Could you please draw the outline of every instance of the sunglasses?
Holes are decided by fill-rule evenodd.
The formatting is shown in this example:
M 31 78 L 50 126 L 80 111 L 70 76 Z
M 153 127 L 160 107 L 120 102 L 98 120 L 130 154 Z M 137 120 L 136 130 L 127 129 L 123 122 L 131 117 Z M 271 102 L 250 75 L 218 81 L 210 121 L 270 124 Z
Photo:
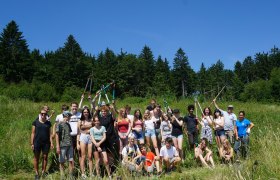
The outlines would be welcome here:
M 47 114 L 45 113 L 41 113 L 42 116 Z

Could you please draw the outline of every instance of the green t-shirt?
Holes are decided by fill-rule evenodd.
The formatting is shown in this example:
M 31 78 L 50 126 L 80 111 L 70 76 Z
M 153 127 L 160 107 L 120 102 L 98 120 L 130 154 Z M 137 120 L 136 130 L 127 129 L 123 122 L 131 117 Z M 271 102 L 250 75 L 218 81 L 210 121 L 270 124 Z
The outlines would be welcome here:
M 95 128 L 97 127 L 92 127 L 90 130 L 90 135 L 93 136 L 94 139 L 100 141 L 102 139 L 103 135 L 103 133 L 106 133 L 106 130 L 104 126 L 101 126 L 100 129 Z
M 56 127 L 56 133 L 58 133 L 59 137 L 59 139 L 60 147 L 71 146 L 72 144 L 72 138 L 70 134 L 72 132 L 70 124 L 66 122 L 60 122 Z

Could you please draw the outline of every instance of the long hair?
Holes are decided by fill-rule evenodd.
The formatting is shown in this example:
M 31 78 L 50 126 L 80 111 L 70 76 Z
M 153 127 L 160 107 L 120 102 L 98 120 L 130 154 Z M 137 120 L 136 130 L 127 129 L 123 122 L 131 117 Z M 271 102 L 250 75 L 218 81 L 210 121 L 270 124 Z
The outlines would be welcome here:
M 133 123 L 135 123 L 138 119 L 142 121 L 142 114 L 140 109 L 136 109 L 134 112 L 134 118 Z M 136 114 L 138 110 L 139 112 L 139 116 L 137 119 Z
M 151 115 L 150 117 L 150 111 L 149 110 L 145 110 L 145 113 L 149 114 L 148 115 L 147 119 L 145 119 L 145 116 L 143 116 L 143 120 L 145 120 L 150 119 Z
M 79 120 L 84 121 L 85 120 L 84 111 L 88 111 L 89 114 L 88 119 L 91 119 L 92 117 L 91 113 L 89 109 L 86 108 L 82 110 L 82 112 L 81 119 Z
M 220 116 L 222 116 L 221 111 L 219 109 L 215 109 L 214 114 L 214 119 L 217 119 L 216 112 L 219 112 Z
M 210 110 L 209 111 L 209 116 L 212 115 L 212 111 L 211 111 L 210 107 L 205 107 L 207 108 L 204 108 L 203 112 L 205 116 L 206 114 L 206 109 Z
M 126 113 L 125 108 L 120 108 L 122 109 L 119 109 L 118 117 L 118 121 L 116 122 L 120 122 L 124 119 L 126 119 Z M 122 113 L 124 113 L 124 117 L 122 117 Z

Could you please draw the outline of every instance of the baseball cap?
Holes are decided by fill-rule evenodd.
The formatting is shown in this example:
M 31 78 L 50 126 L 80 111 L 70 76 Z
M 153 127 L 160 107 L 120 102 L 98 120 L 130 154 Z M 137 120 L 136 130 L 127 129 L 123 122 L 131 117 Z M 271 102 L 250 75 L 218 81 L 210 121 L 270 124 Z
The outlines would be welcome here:
M 228 105 L 228 108 L 234 108 L 234 106 L 232 105 Z
M 63 113 L 63 117 L 69 117 L 73 115 L 68 111 L 64 111 Z
M 180 113 L 179 109 L 175 109 L 174 108 L 173 113 Z

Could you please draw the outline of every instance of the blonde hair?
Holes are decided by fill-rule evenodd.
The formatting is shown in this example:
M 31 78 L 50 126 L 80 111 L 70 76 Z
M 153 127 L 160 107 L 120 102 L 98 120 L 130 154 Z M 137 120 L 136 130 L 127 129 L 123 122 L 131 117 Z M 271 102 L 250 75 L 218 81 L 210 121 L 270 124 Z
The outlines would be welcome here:
M 119 108 L 118 118 L 117 122 L 120 122 L 124 119 L 129 122 L 130 121 L 126 118 L 126 114 L 124 114 L 124 116 L 123 118 L 121 114 L 123 113 L 126 113 L 125 108 L 121 108 L 120 110 Z

